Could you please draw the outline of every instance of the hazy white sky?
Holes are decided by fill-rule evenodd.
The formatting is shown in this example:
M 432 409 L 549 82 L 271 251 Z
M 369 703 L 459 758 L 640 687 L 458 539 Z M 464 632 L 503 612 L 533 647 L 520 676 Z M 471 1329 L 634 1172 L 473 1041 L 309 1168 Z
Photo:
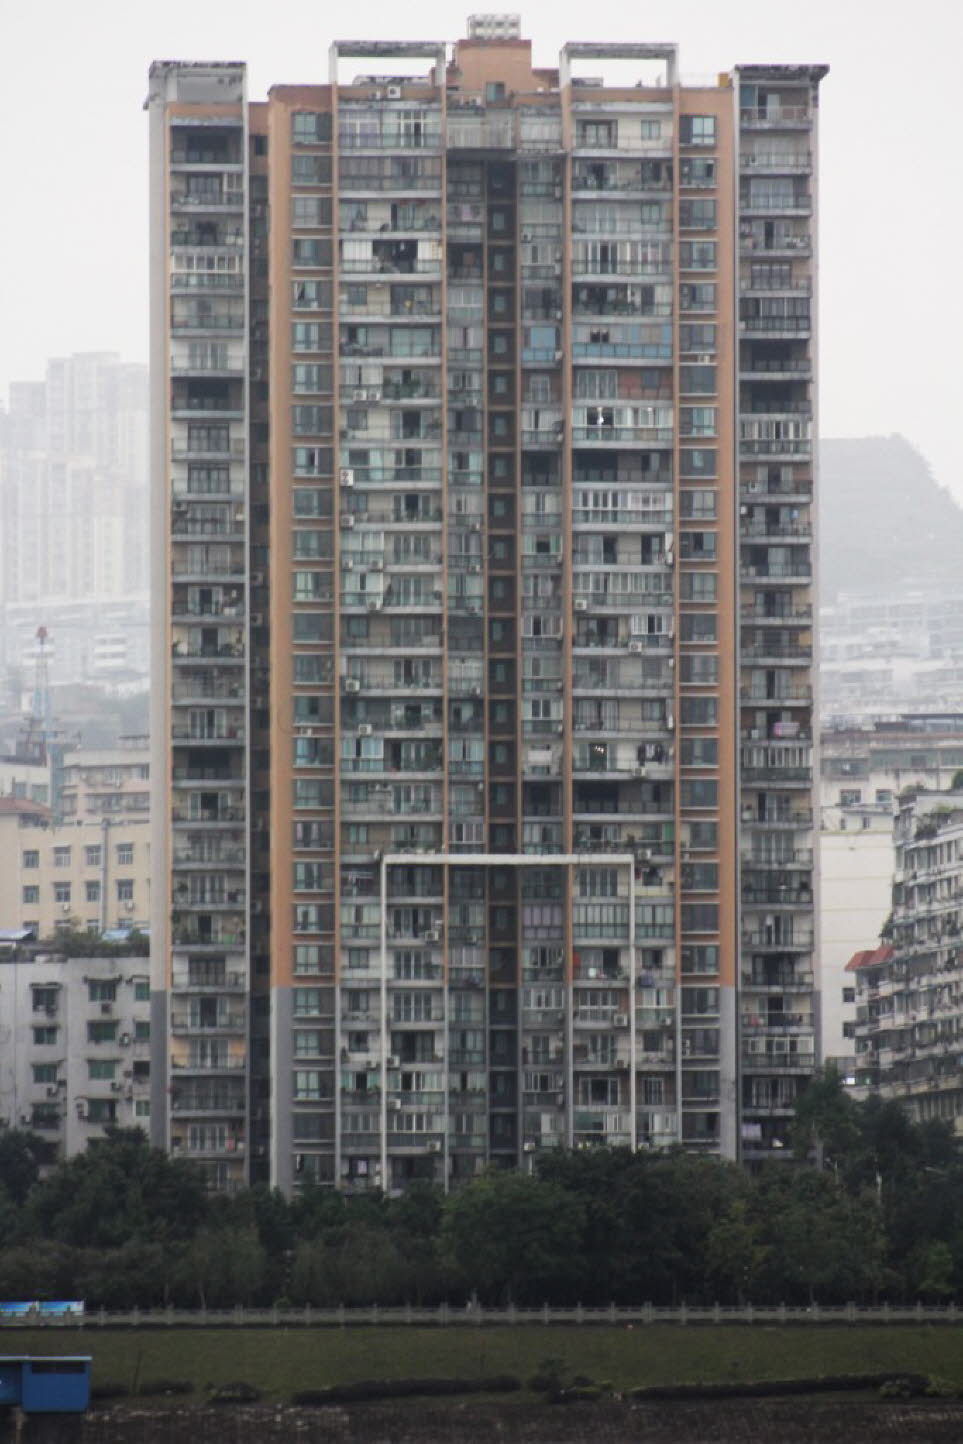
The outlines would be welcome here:
M 963 426 L 958 426 L 963 288 L 950 278 L 948 257 L 963 233 L 963 182 L 958 129 L 963 6 L 949 0 L 651 0 L 643 5 L 616 0 L 532 0 L 521 8 L 523 33 L 534 40 L 536 63 L 552 65 L 563 40 L 636 39 L 679 42 L 683 75 L 705 76 L 741 62 L 828 62 L 833 69 L 821 88 L 821 430 L 825 436 L 902 433 L 928 456 L 937 477 L 963 501 Z M 155 58 L 247 60 L 250 98 L 262 98 L 270 84 L 325 81 L 328 43 L 337 38 L 458 38 L 471 7 L 416 0 L 333 6 L 308 0 L 0 0 L 0 172 L 4 180 L 4 224 L 0 233 L 0 399 L 11 381 L 40 376 L 47 356 L 109 348 L 129 359 L 147 358 L 147 119 L 142 110 L 148 64 Z

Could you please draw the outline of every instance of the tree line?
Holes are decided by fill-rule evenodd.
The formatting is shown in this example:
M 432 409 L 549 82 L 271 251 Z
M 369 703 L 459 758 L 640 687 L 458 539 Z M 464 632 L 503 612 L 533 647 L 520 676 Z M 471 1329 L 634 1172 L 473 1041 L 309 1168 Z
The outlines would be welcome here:
M 25 1130 L 0 1132 L 0 1300 L 82 1298 L 90 1308 L 338 1305 L 457 1302 L 473 1297 L 487 1305 L 602 1304 L 903 1302 L 963 1297 L 963 1157 L 947 1124 L 912 1124 L 898 1104 L 872 1099 L 854 1104 L 832 1072 L 815 1079 L 796 1112 L 793 1154 L 751 1172 L 725 1161 L 685 1153 L 596 1148 L 540 1154 L 531 1173 L 491 1170 L 448 1196 L 426 1184 L 397 1197 L 351 1196 L 307 1185 L 291 1199 L 262 1185 L 229 1197 L 208 1194 L 197 1166 L 152 1148 L 139 1130 L 114 1130 L 75 1158 L 45 1168 L 44 1142 Z

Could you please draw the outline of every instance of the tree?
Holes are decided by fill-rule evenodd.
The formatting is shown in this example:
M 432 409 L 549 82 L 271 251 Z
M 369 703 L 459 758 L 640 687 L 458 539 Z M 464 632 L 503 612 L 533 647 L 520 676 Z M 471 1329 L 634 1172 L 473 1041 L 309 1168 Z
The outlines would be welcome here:
M 199 1231 L 184 1249 L 174 1284 L 177 1294 L 184 1303 L 213 1308 L 227 1308 L 238 1304 L 249 1305 L 257 1301 L 265 1281 L 267 1259 L 254 1228 L 204 1228 Z
M 747 1201 L 739 1198 L 731 1204 L 725 1215 L 710 1230 L 706 1238 L 705 1255 L 707 1277 L 723 1300 L 740 1303 L 756 1298 L 759 1281 L 764 1276 L 772 1246 L 762 1241 L 758 1220 L 751 1217 Z
M 859 1129 L 856 1106 L 845 1090 L 841 1075 L 834 1066 L 829 1065 L 814 1075 L 796 1105 L 791 1137 L 794 1152 L 801 1161 L 812 1155 L 815 1166 L 820 1169 L 827 1163 L 837 1164 L 854 1153 L 859 1139 Z
M 17 1128 L 5 1128 L 0 1131 L 0 1186 L 17 1207 L 24 1205 L 31 1190 L 38 1181 L 41 1166 L 52 1162 L 53 1151 L 50 1144 L 31 1131 Z
M 117 1247 L 135 1238 L 168 1240 L 190 1237 L 207 1215 L 208 1203 L 203 1174 L 191 1161 L 170 1158 L 160 1150 L 151 1148 L 140 1129 L 111 1129 L 104 1138 L 92 1140 L 85 1152 L 63 1163 L 32 1190 L 27 1207 L 28 1221 L 40 1234 L 79 1246 Z
M 475 1292 L 485 1300 L 528 1304 L 578 1297 L 583 1277 L 580 1261 L 580 1237 L 584 1213 L 578 1202 L 556 1183 L 514 1172 L 492 1170 L 446 1199 L 441 1229 L 442 1256 L 460 1279 L 466 1293 Z

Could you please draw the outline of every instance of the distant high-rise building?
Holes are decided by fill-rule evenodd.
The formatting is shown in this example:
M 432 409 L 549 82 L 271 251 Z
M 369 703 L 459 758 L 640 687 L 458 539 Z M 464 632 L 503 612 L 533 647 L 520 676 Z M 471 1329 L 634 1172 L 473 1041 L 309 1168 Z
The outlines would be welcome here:
M 478 16 L 458 44 L 336 43 L 328 84 L 274 87 L 265 103 L 247 103 L 244 65 L 159 62 L 151 68 L 152 310 L 154 1033 L 165 1053 L 153 1075 L 156 1139 L 204 1161 L 213 1187 L 234 1188 L 248 1178 L 394 1190 L 420 1178 L 456 1185 L 490 1163 L 512 1166 L 557 1145 L 683 1146 L 754 1161 L 778 1151 L 815 1062 L 812 761 L 812 548 L 817 66 L 741 66 L 712 84 L 681 85 L 674 45 L 566 44 L 556 70 L 537 67 L 513 17 Z M 598 75 L 612 61 L 633 73 L 620 85 Z
M 147 552 L 147 449 L 148 415 L 147 366 L 123 362 L 111 353 L 95 353 L 48 361 L 45 381 L 13 383 L 0 439 L 0 660 L 9 668 L 27 668 L 38 624 L 46 624 L 51 636 L 52 676 L 58 681 L 91 680 L 137 670 L 146 651 L 137 634 L 146 638 Z M 103 638 L 118 630 L 117 605 L 123 610 L 126 644 L 119 658 L 116 646 L 105 656 Z

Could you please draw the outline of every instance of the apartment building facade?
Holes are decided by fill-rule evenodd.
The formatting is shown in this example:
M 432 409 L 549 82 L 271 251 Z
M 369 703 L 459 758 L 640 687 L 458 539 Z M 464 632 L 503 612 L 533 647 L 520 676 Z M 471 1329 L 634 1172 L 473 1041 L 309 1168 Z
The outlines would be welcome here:
M 856 1085 L 860 1090 L 899 1100 L 914 1121 L 944 1120 L 963 1134 L 963 912 L 963 796 L 958 792 L 938 793 L 910 790 L 901 798 L 894 826 L 895 871 L 892 891 L 893 911 L 880 946 L 855 953 L 848 968 L 856 989 Z
M 857 997 L 856 982 L 848 963 L 878 937 L 892 909 L 893 880 L 896 863 L 894 824 L 902 795 L 918 791 L 939 792 L 951 790 L 955 778 L 963 772 L 963 714 L 914 712 L 823 728 L 820 749 L 820 991 L 821 1053 L 824 1061 L 834 1060 L 846 1077 L 853 1076 Z
M 108 1127 L 150 1127 L 149 959 L 145 956 L 77 957 L 25 945 L 0 947 L 0 1028 L 6 1041 L 0 1053 L 0 1123 L 30 1129 L 49 1143 L 60 1158 L 82 1153 L 91 1138 L 103 1136 Z
M 62 931 L 78 929 L 94 933 L 148 929 L 150 914 L 150 830 L 148 817 L 83 819 L 58 824 L 48 808 L 26 800 L 0 796 L 0 854 L 4 859 L 0 874 L 0 928 L 27 929 L 40 939 L 50 939 Z
M 553 70 L 537 68 L 513 18 L 480 16 L 460 43 L 335 43 L 327 84 L 273 87 L 265 103 L 248 103 L 243 65 L 155 64 L 151 70 L 153 524 L 154 547 L 154 1024 L 167 1044 L 154 1089 L 156 1139 L 175 1145 L 203 1091 L 222 1145 L 201 1155 L 214 1187 L 251 1178 L 394 1190 L 418 1178 L 454 1185 L 490 1163 L 519 1167 L 540 1148 L 600 1143 L 689 1147 L 753 1160 L 777 1149 L 814 1063 L 812 729 L 812 550 L 817 67 L 741 67 L 707 87 L 680 84 L 675 46 L 569 44 Z M 633 69 L 632 83 L 608 86 L 596 72 L 614 61 Z

